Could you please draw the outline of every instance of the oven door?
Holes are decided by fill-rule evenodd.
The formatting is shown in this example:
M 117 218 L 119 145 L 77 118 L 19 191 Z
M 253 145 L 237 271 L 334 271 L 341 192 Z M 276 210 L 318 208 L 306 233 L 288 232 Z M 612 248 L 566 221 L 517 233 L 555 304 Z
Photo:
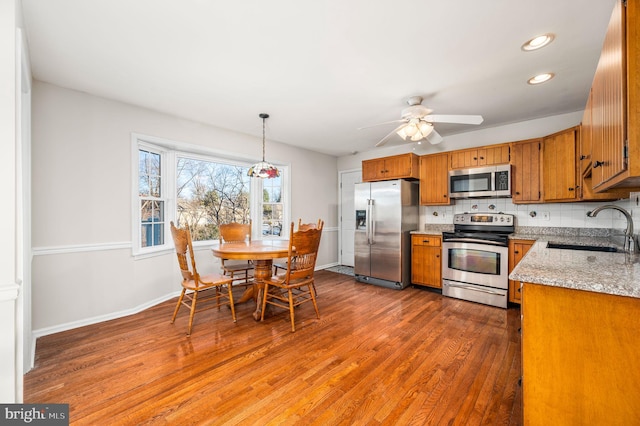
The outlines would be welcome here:
M 442 278 L 459 282 L 487 286 L 507 290 L 508 286 L 508 248 L 490 243 L 445 242 L 443 244 Z

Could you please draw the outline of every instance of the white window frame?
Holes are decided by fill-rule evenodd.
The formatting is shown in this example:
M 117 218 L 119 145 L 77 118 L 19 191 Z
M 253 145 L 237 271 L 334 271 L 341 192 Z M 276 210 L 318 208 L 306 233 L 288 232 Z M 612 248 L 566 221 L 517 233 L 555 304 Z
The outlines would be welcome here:
M 234 165 L 250 166 L 255 160 L 203 147 L 136 133 L 131 134 L 132 183 L 131 191 L 132 197 L 132 255 L 137 259 L 157 256 L 175 251 L 170 229 L 170 221 L 176 221 L 177 213 L 176 190 L 176 166 L 177 156 Z M 164 245 L 141 247 L 140 223 L 141 219 L 139 189 L 139 152 L 140 148 L 161 155 L 161 198 L 165 203 Z M 250 216 L 253 224 L 252 239 L 263 240 L 262 231 L 263 187 L 261 178 L 250 178 Z M 291 215 L 290 180 L 289 166 L 277 164 L 281 174 L 283 205 L 284 211 L 282 235 L 278 237 L 269 237 L 264 239 L 289 239 L 289 227 L 284 224 L 289 224 Z M 192 244 L 196 247 L 210 245 L 212 241 L 196 241 Z

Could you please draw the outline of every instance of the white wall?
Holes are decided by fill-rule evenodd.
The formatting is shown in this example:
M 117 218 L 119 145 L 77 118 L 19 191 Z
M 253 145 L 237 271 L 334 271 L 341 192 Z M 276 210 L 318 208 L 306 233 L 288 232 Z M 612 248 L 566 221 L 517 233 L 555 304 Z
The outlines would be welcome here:
M 140 133 L 227 152 L 240 157 L 258 160 L 262 153 L 261 139 L 212 127 L 145 109 L 35 81 L 33 91 L 32 167 L 33 171 L 33 321 L 34 335 L 38 336 L 135 312 L 174 295 L 180 288 L 174 253 L 135 261 L 131 255 L 131 133 Z M 268 157 L 271 162 L 290 164 L 292 180 L 292 218 L 314 221 L 321 217 L 325 222 L 318 266 L 335 264 L 337 260 L 337 208 L 338 192 L 336 158 L 268 141 Z M 218 269 L 218 262 L 205 247 L 196 251 L 199 270 L 204 273 Z

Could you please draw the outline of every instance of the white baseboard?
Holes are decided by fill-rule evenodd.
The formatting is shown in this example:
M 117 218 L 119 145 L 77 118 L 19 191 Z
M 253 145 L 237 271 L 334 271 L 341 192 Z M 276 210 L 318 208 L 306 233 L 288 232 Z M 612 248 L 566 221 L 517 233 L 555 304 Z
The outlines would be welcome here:
M 133 308 L 98 316 L 87 318 L 77 321 L 70 322 L 40 329 L 33 330 L 32 335 L 34 349 L 37 338 L 48 335 L 81 327 L 120 318 L 141 312 L 142 311 L 165 301 L 179 296 L 181 290 L 176 291 L 144 303 Z

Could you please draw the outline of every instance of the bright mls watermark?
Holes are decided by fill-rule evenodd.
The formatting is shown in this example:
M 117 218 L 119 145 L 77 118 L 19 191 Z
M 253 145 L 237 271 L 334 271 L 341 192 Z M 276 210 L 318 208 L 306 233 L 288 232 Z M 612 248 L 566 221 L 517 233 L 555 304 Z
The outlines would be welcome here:
M 0 425 L 26 425 L 69 426 L 69 404 L 0 404 Z

